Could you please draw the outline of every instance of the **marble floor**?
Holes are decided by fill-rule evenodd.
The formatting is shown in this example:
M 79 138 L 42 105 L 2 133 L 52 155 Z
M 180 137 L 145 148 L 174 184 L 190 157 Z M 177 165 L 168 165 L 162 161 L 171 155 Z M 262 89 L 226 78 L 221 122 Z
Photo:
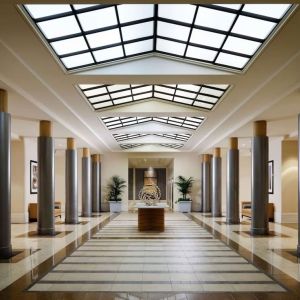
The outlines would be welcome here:
M 300 280 L 296 271 L 299 267 L 298 261 L 293 262 L 285 258 L 281 253 L 272 251 L 271 247 L 278 249 L 293 247 L 296 240 L 297 232 L 294 228 L 274 224 L 270 227 L 277 235 L 270 237 L 256 238 L 241 235 L 239 231 L 249 231 L 250 222 L 244 222 L 240 225 L 225 225 L 222 218 L 214 218 L 198 213 L 185 214 L 177 213 L 166 213 L 166 229 L 164 233 L 146 232 L 137 232 L 137 213 L 124 213 L 112 215 L 105 213 L 99 217 L 81 220 L 85 222 L 80 225 L 57 225 L 56 229 L 67 234 L 56 238 L 24 237 L 24 233 L 32 231 L 37 224 L 13 226 L 14 237 L 13 242 L 14 248 L 41 249 L 16 263 L 0 263 L 0 299 L 173 299 L 286 299 L 300 299 Z

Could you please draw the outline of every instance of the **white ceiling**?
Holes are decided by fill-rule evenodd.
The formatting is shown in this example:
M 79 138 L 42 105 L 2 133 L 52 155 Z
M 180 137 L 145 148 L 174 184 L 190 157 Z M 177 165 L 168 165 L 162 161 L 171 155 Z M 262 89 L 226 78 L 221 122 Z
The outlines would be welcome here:
M 38 136 L 38 120 L 47 119 L 54 121 L 54 136 L 59 138 L 76 137 L 78 147 L 91 147 L 93 152 L 122 151 L 118 144 L 112 136 L 112 133 L 186 133 L 191 131 L 184 129 L 154 123 L 150 126 L 132 126 L 109 132 L 97 117 L 118 116 L 199 116 L 207 118 L 181 150 L 175 150 L 151 144 L 127 151 L 149 152 L 171 151 L 194 151 L 201 153 L 215 146 L 226 147 L 228 137 L 233 136 L 248 138 L 252 136 L 252 124 L 254 120 L 263 119 L 268 121 L 268 135 L 292 137 L 297 134 L 297 115 L 300 111 L 300 41 L 299 37 L 300 19 L 299 7 L 245 73 L 232 73 L 203 66 L 193 65 L 160 57 L 146 58 L 78 73 L 66 74 L 59 65 L 17 8 L 17 1 L 6 0 L 1 4 L 0 17 L 1 21 L 0 32 L 0 87 L 9 90 L 9 110 L 12 115 L 12 132 L 18 136 Z M 174 84 L 182 83 L 195 84 L 229 84 L 233 86 L 213 111 L 209 112 L 153 100 L 129 106 L 125 106 L 95 113 L 74 86 L 83 83 L 102 83 L 106 84 L 133 83 L 153 84 L 157 83 Z M 129 140 L 128 143 L 137 143 L 142 142 L 137 140 Z M 169 143 L 170 139 L 165 139 L 165 143 Z M 40 3 L 44 1 L 29 1 Z

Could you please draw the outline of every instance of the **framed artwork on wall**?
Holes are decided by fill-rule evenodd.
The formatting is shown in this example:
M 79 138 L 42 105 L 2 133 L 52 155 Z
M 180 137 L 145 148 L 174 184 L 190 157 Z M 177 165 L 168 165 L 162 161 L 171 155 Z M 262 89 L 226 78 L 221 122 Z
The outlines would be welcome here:
M 30 160 L 30 194 L 37 194 L 38 188 L 38 165 L 37 161 Z
M 274 192 L 274 162 L 273 160 L 268 162 L 268 192 L 269 194 L 273 194 Z

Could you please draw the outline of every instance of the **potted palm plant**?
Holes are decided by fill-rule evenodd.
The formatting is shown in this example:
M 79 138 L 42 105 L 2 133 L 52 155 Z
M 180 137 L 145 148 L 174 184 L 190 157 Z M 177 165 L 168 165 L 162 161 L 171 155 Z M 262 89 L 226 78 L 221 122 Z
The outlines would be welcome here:
M 177 186 L 179 192 L 181 193 L 182 197 L 178 199 L 177 204 L 178 202 L 178 208 L 180 212 L 191 212 L 191 206 L 192 200 L 186 196 L 191 192 L 191 190 L 194 180 L 192 177 L 186 178 L 182 176 L 178 176 L 177 180 L 175 183 Z
M 107 187 L 108 189 L 108 195 L 110 206 L 110 212 L 121 212 L 122 205 L 121 202 L 122 201 L 121 194 L 122 194 L 124 189 L 126 186 L 126 181 L 119 176 L 116 175 L 112 177 Z

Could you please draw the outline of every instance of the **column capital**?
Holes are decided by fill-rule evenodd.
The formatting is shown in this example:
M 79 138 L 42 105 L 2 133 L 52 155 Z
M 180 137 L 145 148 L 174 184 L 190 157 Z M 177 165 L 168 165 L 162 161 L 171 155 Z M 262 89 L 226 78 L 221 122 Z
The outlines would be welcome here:
M 3 89 L 0 89 L 0 112 L 8 112 L 8 98 L 7 91 Z
M 82 152 L 83 150 L 82 156 L 85 157 L 89 157 L 90 156 L 90 152 L 89 148 L 83 148 Z
M 266 136 L 267 132 L 267 122 L 264 120 L 258 120 L 260 121 L 255 121 L 253 125 L 253 132 L 254 136 Z
M 51 137 L 52 135 L 52 122 L 47 120 L 41 120 L 40 123 L 40 136 L 47 137 Z
M 215 149 L 214 147 L 214 157 L 221 157 L 221 148 L 220 147 L 216 147 Z
M 237 151 L 238 147 L 238 138 L 236 137 L 233 137 L 229 138 L 229 149 L 236 149 Z
M 74 150 L 76 146 L 75 139 L 73 138 L 67 138 L 67 149 L 70 150 Z
M 92 156 L 91 154 L 92 160 L 92 162 L 100 162 L 100 154 L 93 154 Z
M 209 154 L 202 154 L 202 161 L 205 162 L 209 162 L 211 158 L 211 155 Z

